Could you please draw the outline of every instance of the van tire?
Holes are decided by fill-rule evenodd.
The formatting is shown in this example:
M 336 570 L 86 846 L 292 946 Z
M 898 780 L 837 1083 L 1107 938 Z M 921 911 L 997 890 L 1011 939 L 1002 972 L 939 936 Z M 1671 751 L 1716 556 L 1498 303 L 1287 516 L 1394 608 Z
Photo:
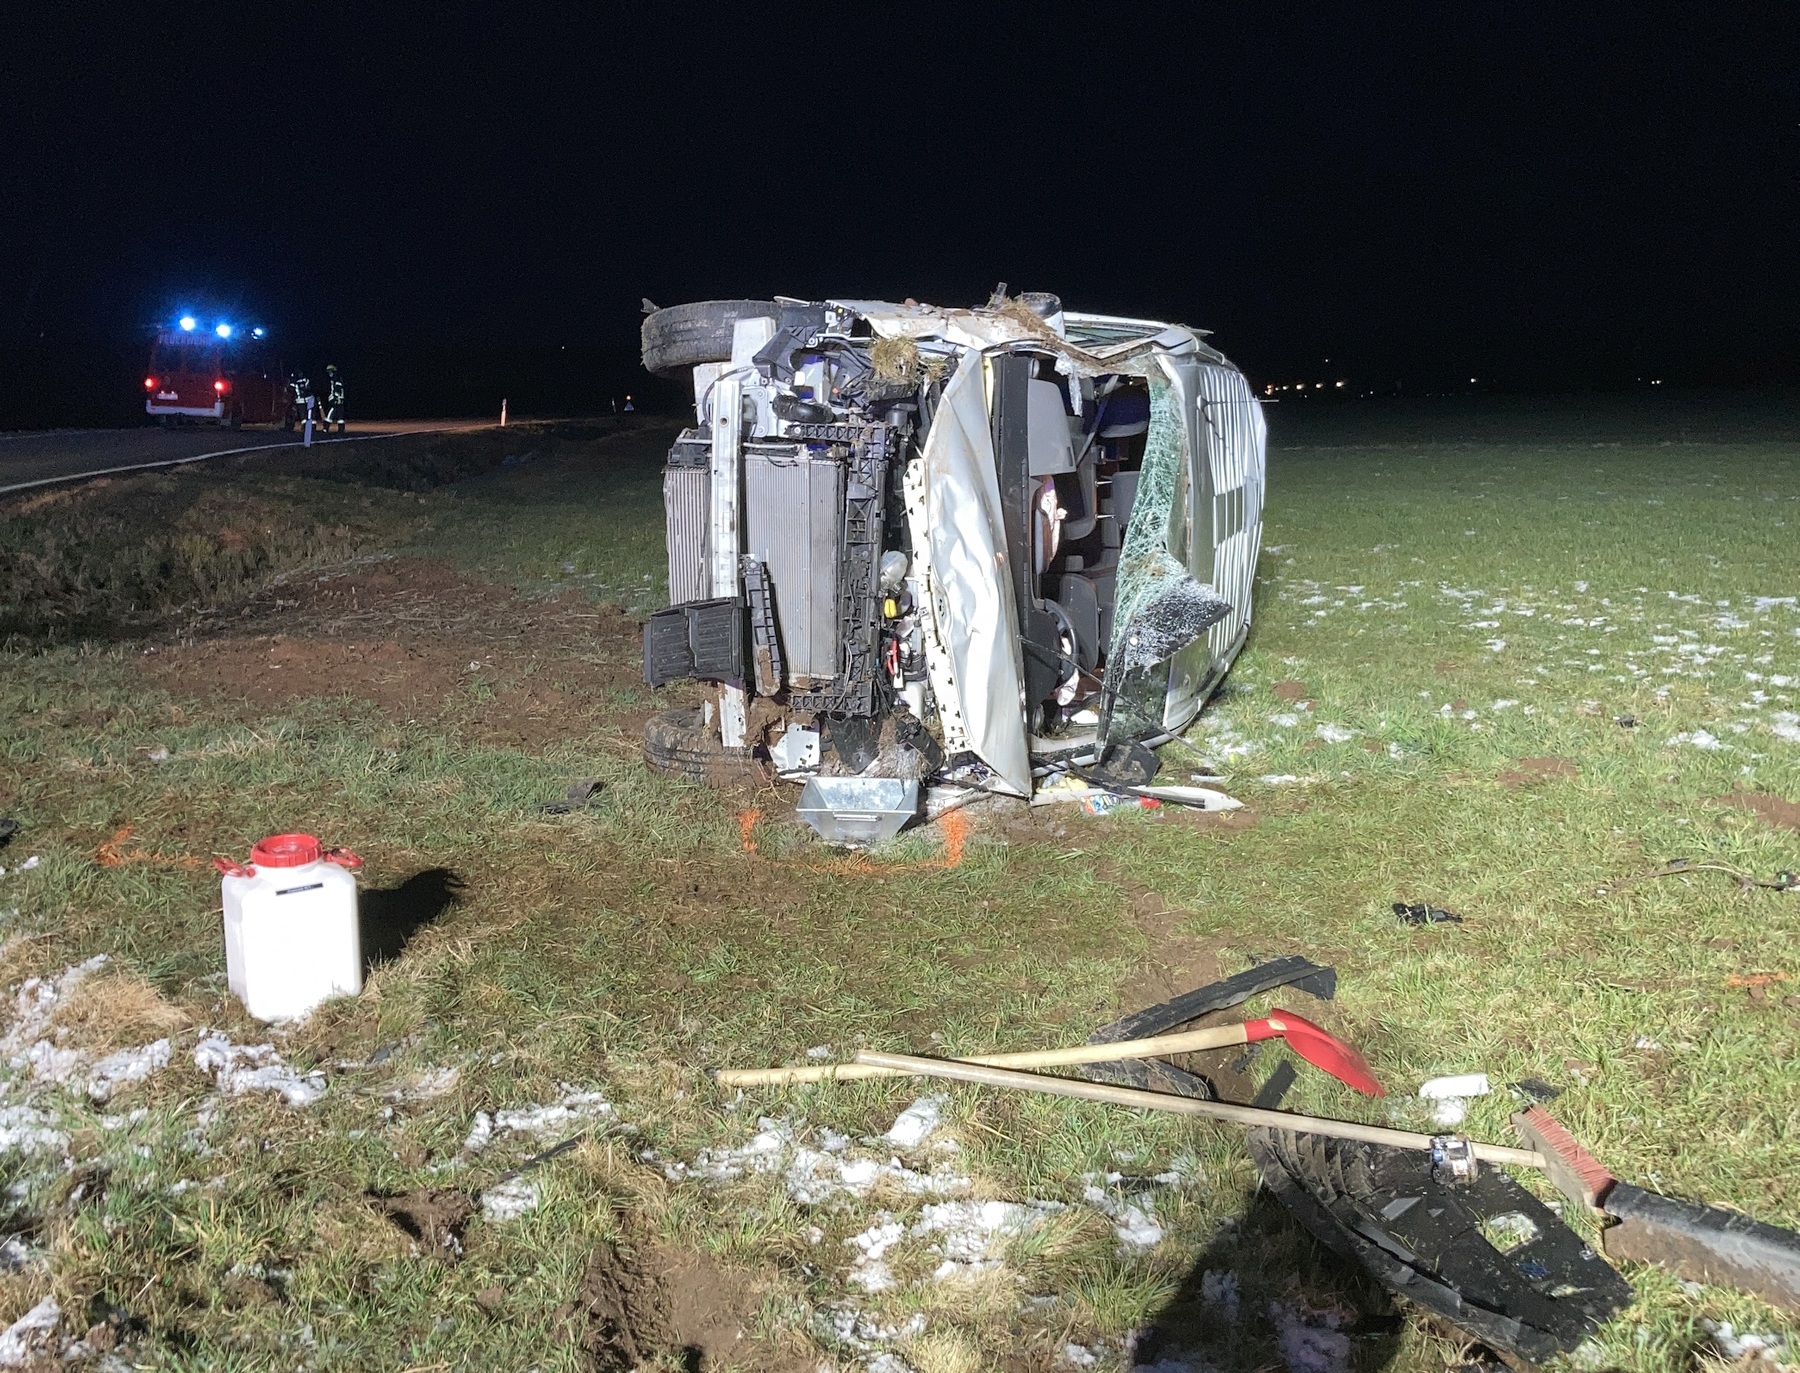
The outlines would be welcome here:
M 746 300 L 725 300 L 696 302 L 660 309 L 645 317 L 641 327 L 642 361 L 646 370 L 658 376 L 677 376 L 697 364 L 727 361 L 731 358 L 735 323 L 744 319 L 779 319 L 780 307 L 772 301 Z
M 764 781 L 765 777 L 750 748 L 725 748 L 715 728 L 707 726 L 705 707 L 690 707 L 661 711 L 644 724 L 643 755 L 646 766 L 653 772 L 713 785 Z

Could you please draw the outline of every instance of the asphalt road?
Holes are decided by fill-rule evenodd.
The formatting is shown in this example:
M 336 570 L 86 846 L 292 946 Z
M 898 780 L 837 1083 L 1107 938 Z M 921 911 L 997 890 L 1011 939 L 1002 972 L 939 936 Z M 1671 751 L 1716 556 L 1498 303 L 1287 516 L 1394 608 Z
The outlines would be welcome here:
M 128 429 L 62 430 L 0 434 L 0 493 L 56 482 L 147 468 L 178 465 L 214 455 L 299 445 L 299 437 L 270 426 L 253 426 L 230 432 L 206 425 L 168 429 L 147 426 Z M 488 428 L 492 422 L 464 420 L 353 421 L 344 436 L 315 434 L 315 445 L 413 433 Z

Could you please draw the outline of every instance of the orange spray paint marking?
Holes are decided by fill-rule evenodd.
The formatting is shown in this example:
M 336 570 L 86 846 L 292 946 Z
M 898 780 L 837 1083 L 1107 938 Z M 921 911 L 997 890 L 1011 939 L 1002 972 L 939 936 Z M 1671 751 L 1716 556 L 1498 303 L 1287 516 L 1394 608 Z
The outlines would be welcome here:
M 205 866 L 205 860 L 185 855 L 166 855 L 149 852 L 140 848 L 127 850 L 122 847 L 134 832 L 134 826 L 126 824 L 96 850 L 95 860 L 102 867 L 116 867 L 132 863 L 144 863 L 193 869 Z
M 758 808 L 749 808 L 739 812 L 738 818 L 742 850 L 753 855 L 758 853 L 753 836 L 754 828 L 762 816 L 762 811 Z
M 960 865 L 969 833 L 967 816 L 958 810 L 945 814 L 940 822 L 944 837 L 944 854 L 938 866 L 952 870 Z

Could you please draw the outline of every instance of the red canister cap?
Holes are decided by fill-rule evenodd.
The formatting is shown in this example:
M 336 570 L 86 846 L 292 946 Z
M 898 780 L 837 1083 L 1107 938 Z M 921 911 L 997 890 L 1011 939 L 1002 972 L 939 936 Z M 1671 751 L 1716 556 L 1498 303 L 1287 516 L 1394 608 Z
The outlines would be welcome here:
M 319 861 L 322 853 L 320 841 L 313 835 L 301 833 L 269 835 L 252 848 L 251 863 L 257 867 L 284 868 L 301 866 Z

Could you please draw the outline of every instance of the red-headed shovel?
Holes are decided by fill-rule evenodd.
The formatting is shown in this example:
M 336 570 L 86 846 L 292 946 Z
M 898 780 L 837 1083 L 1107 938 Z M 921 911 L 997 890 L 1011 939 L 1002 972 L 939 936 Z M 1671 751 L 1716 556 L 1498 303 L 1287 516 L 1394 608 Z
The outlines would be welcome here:
M 1364 1058 L 1355 1048 L 1302 1017 L 1286 1010 L 1274 1009 L 1270 1016 L 1225 1029 L 1242 1032 L 1242 1041 L 1247 1043 L 1280 1037 L 1301 1058 L 1364 1094 L 1378 1097 L 1387 1095 Z
M 1282 1037 L 1299 1057 L 1367 1095 L 1384 1096 L 1385 1092 L 1358 1051 L 1301 1016 L 1277 1008 L 1268 1017 L 1239 1024 L 1110 1043 L 1090 1043 L 1061 1049 L 960 1057 L 963 1062 L 1016 1069 L 1039 1068 L 1166 1056 L 1221 1048 Z M 821 1064 L 802 1067 L 744 1070 L 719 1070 L 712 1075 L 720 1085 L 739 1087 L 900 1075 L 896 1070 L 861 1064 Z

